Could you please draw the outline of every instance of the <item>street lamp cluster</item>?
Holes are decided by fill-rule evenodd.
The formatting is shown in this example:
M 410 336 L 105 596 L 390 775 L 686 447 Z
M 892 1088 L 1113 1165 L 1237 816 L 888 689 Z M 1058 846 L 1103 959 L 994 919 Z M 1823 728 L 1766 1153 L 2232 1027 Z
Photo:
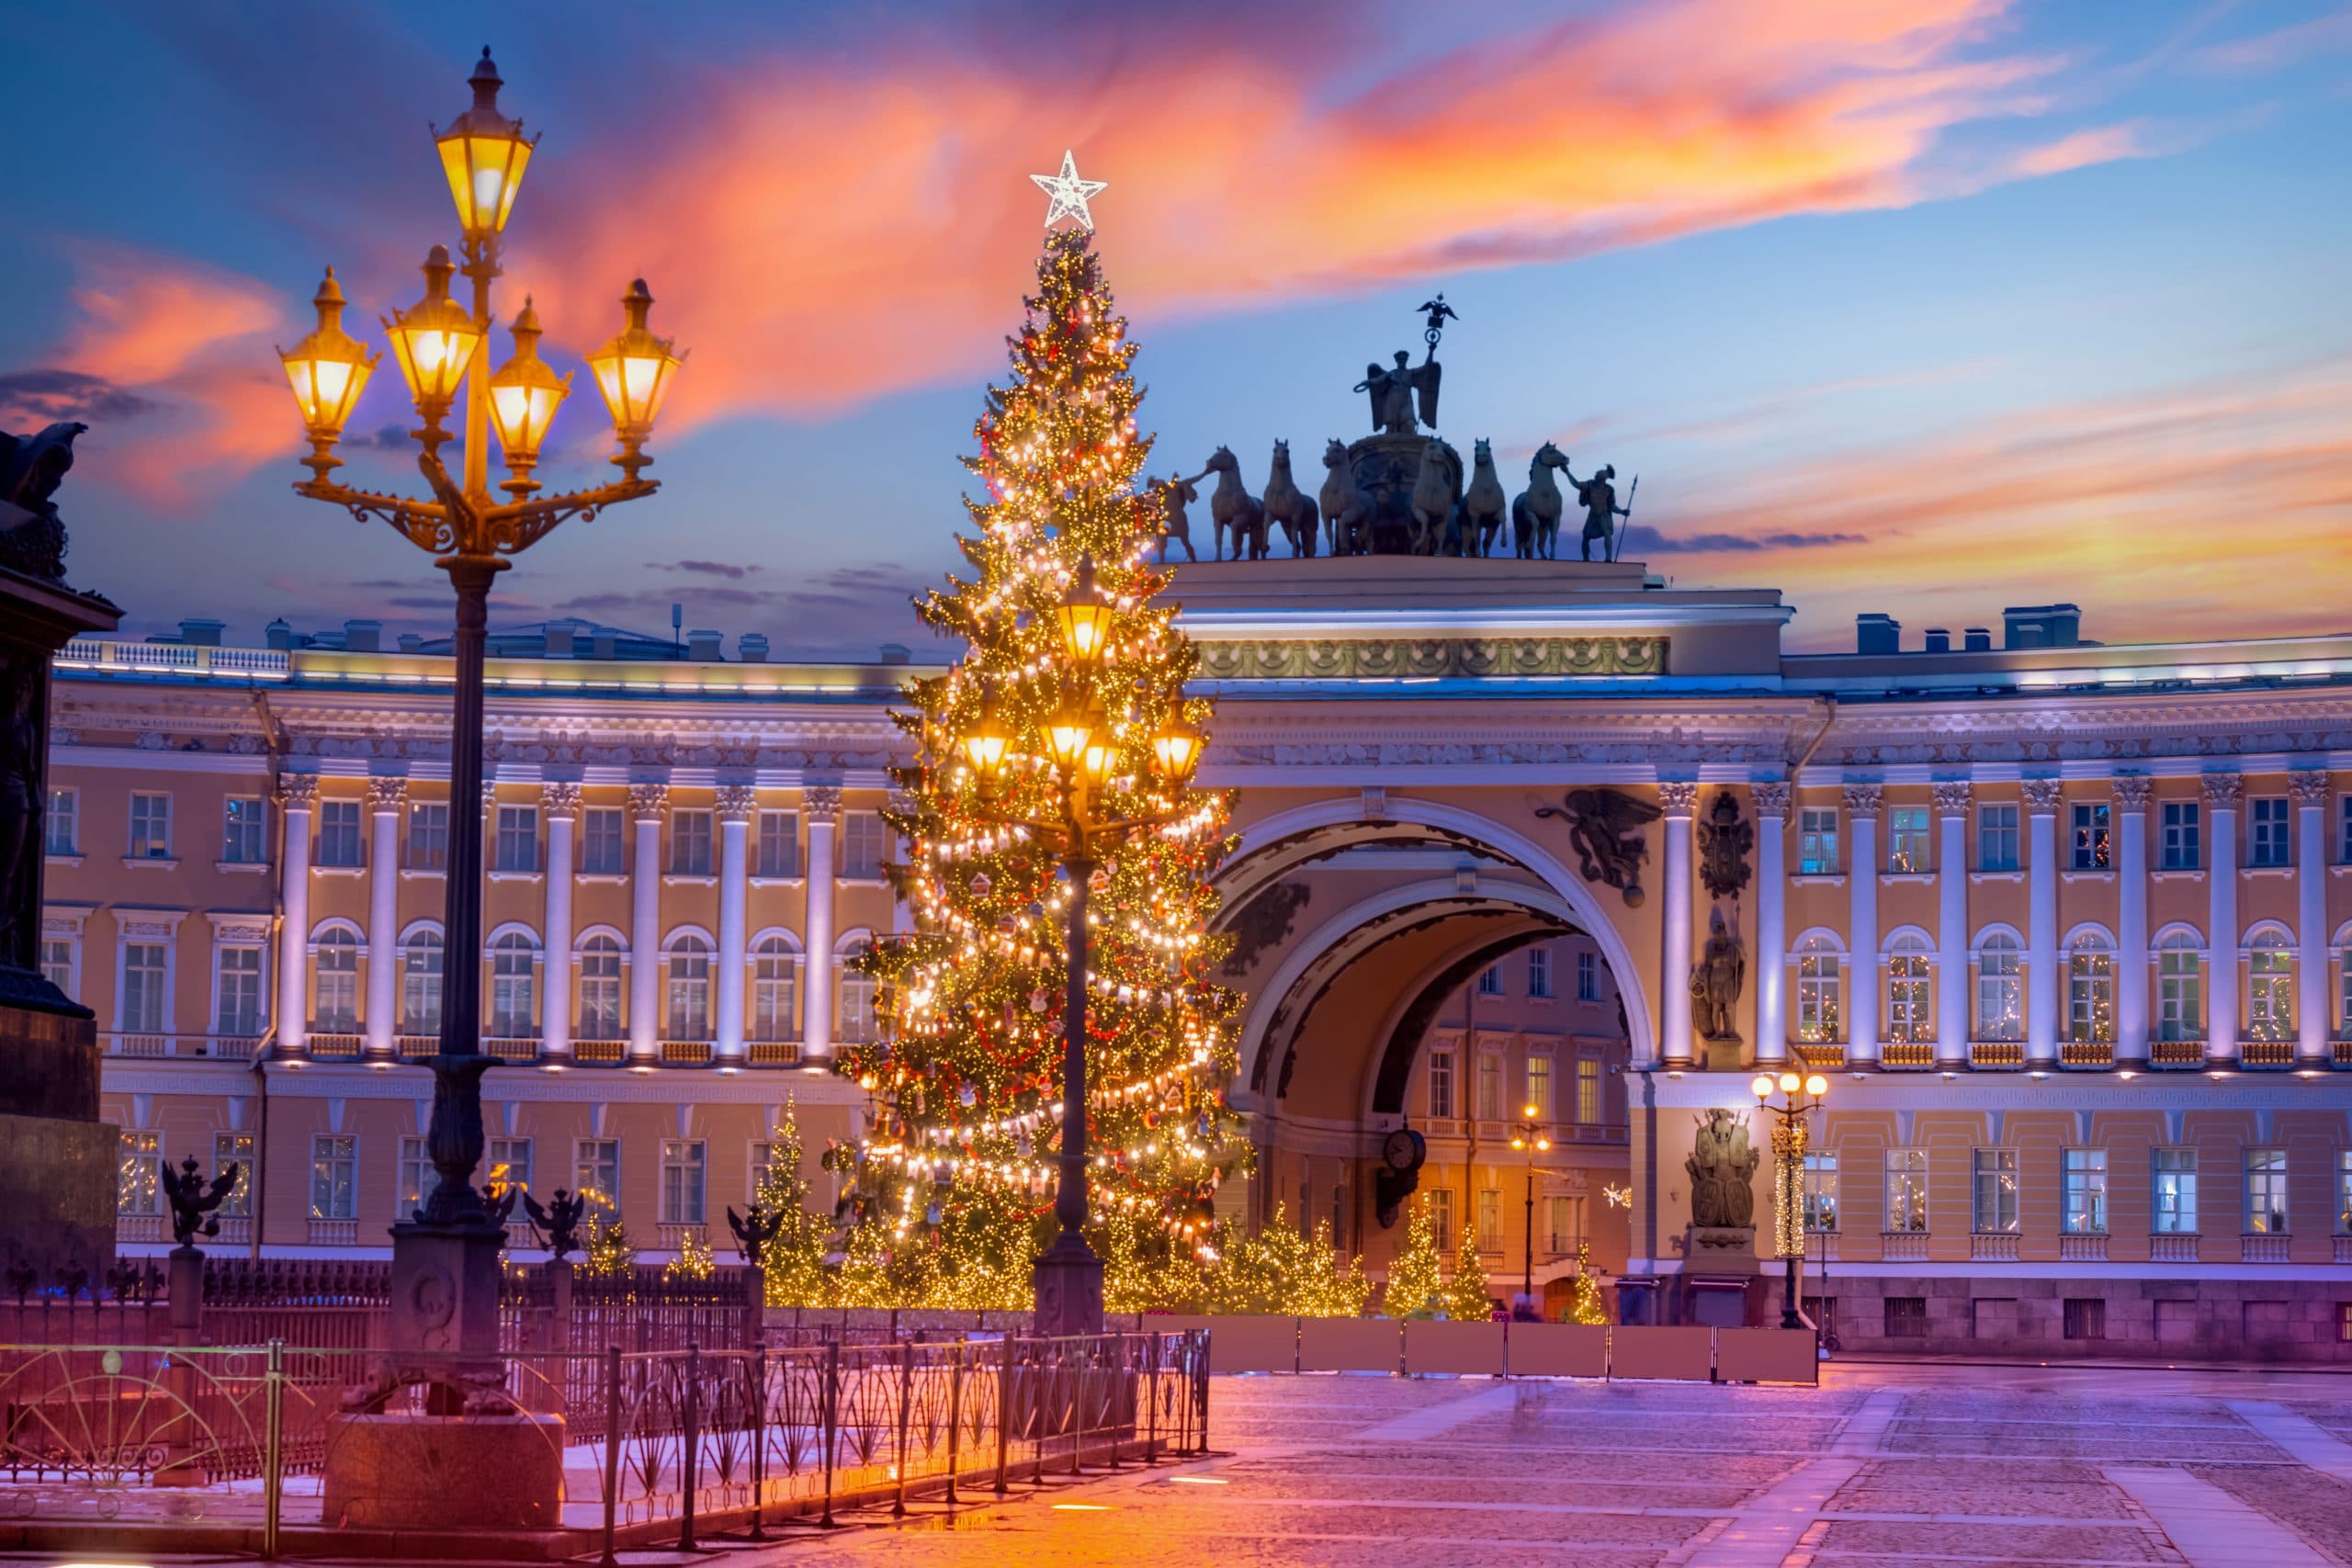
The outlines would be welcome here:
M 1532 1102 L 1523 1108 L 1523 1119 L 1512 1124 L 1511 1148 L 1524 1153 L 1526 1162 L 1525 1233 L 1523 1258 L 1522 1298 L 1529 1310 L 1533 1308 L 1532 1281 L 1532 1244 L 1534 1233 L 1534 1193 L 1537 1156 L 1551 1149 L 1547 1124 L 1538 1120 L 1540 1108 Z
M 1777 1076 L 1760 1072 L 1750 1083 L 1761 1109 L 1780 1119 L 1771 1137 L 1774 1155 L 1774 1237 L 1776 1255 L 1784 1260 L 1785 1276 L 1782 1328 L 1795 1329 L 1804 1326 L 1797 1303 L 1798 1279 L 1806 1247 L 1804 1165 L 1808 1138 L 1805 1112 L 1825 1101 L 1829 1081 L 1821 1074 L 1804 1075 L 1784 1070 Z M 1783 1098 L 1782 1105 L 1771 1103 L 1776 1092 Z

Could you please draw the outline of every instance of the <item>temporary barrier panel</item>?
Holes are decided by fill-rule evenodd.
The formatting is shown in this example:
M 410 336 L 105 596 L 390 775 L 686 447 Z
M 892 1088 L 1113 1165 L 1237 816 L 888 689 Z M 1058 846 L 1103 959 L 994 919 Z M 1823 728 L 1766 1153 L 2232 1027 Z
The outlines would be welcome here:
M 1608 1329 L 1601 1325 L 1529 1323 L 1510 1324 L 1507 1342 L 1509 1370 L 1513 1376 L 1602 1377 L 1608 1375 Z
M 1204 1327 L 1210 1331 L 1210 1369 L 1215 1373 L 1296 1371 L 1298 1319 L 1291 1316 L 1256 1315 L 1153 1315 L 1150 1319 L 1156 1332 Z
M 1702 1326 L 1618 1326 L 1611 1329 L 1611 1377 L 1615 1378 L 1708 1381 L 1712 1371 L 1712 1340 L 1716 1330 Z
M 1818 1356 L 1815 1334 L 1812 1329 L 1744 1327 L 1717 1330 L 1717 1367 L 1719 1378 L 1726 1382 L 1769 1382 L 1817 1383 Z
M 1399 1324 L 1394 1320 L 1379 1319 L 1307 1317 L 1300 1320 L 1299 1366 L 1302 1371 L 1357 1371 L 1396 1373 L 1400 1368 Z
M 1409 1372 L 1501 1375 L 1504 1371 L 1504 1325 L 1492 1323 L 1414 1321 L 1405 1322 L 1406 1370 Z

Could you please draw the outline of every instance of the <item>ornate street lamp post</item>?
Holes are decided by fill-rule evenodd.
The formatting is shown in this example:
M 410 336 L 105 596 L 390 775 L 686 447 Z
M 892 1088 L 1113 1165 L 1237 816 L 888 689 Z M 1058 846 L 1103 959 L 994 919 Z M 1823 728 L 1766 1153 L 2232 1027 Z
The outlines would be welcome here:
M 1794 1329 L 1804 1326 L 1797 1302 L 1799 1274 L 1806 1248 L 1804 1181 L 1804 1161 L 1808 1140 L 1805 1114 L 1813 1106 L 1824 1103 L 1829 1083 L 1821 1074 L 1802 1077 L 1792 1070 L 1777 1075 L 1758 1074 L 1750 1084 L 1761 1109 L 1780 1119 L 1771 1137 L 1774 1155 L 1774 1236 L 1776 1250 L 1785 1264 L 1782 1328 Z M 1770 1101 L 1776 1091 L 1784 1097 L 1784 1103 L 1777 1106 Z
M 654 493 L 642 448 L 683 356 L 646 328 L 650 297 L 640 279 L 623 296 L 624 330 L 588 358 L 618 434 L 620 479 L 594 488 L 540 497 L 531 469 L 570 383 L 537 359 L 538 320 L 528 300 L 512 323 L 515 355 L 493 373 L 483 350 L 493 323 L 490 286 L 501 274 L 502 234 L 536 143 L 496 104 L 502 80 L 486 47 L 469 80 L 475 101 L 435 141 L 460 220 L 462 265 L 436 243 L 426 255 L 424 298 L 383 320 L 389 342 L 420 417 L 418 463 L 431 499 L 377 493 L 336 482 L 334 447 L 378 359 L 342 328 L 343 295 L 331 268 L 315 299 L 318 327 L 282 358 L 312 448 L 297 492 L 386 523 L 434 557 L 456 590 L 454 701 L 442 1013 L 427 1147 L 438 1181 L 413 1223 L 394 1226 L 394 1301 L 409 1300 L 401 1281 L 426 1269 L 447 1269 L 458 1289 L 450 1348 L 495 1348 L 496 1247 L 504 1204 L 484 1199 L 470 1179 L 483 1150 L 480 1077 L 494 1061 L 480 1053 L 482 874 L 483 666 L 488 587 L 509 560 L 564 521 Z M 463 390 L 465 423 L 460 475 L 453 477 L 440 454 L 452 435 L 444 423 Z M 505 457 L 504 502 L 489 493 L 489 444 L 493 428 Z M 451 276 L 460 271 L 472 286 L 470 309 L 450 297 Z M 486 1267 L 489 1299 L 473 1300 Z
M 1061 1230 L 1034 1267 L 1035 1333 L 1048 1337 L 1101 1333 L 1102 1326 L 1102 1264 L 1082 1234 L 1089 1212 L 1087 1024 L 1088 908 L 1091 880 L 1107 857 L 1136 835 L 1175 819 L 1179 813 L 1120 813 L 1108 806 L 1119 750 L 1092 678 L 1102 665 L 1113 612 L 1095 586 L 1091 559 L 1084 559 L 1057 615 L 1062 637 L 1051 678 L 1062 699 L 1045 728 L 1046 755 L 1030 757 L 1017 751 L 1015 739 L 989 708 L 956 745 L 978 779 L 982 795 L 974 815 L 986 821 L 1026 829 L 1054 852 L 1069 881 L 1067 964 L 1057 1185 L 1054 1208 Z M 993 808 L 987 791 L 1012 766 L 1044 770 L 1055 786 L 1058 815 L 1042 819 Z M 1188 781 L 1201 753 L 1203 737 L 1179 717 L 1151 739 L 1156 782 L 1173 789 Z
M 1512 1124 L 1511 1148 L 1524 1152 L 1526 1167 L 1525 1230 L 1521 1296 L 1532 1312 L 1534 1307 L 1532 1284 L 1534 1224 L 1534 1189 L 1537 1156 L 1552 1147 L 1545 1124 L 1538 1120 L 1540 1107 L 1531 1102 L 1523 1107 L 1523 1119 Z

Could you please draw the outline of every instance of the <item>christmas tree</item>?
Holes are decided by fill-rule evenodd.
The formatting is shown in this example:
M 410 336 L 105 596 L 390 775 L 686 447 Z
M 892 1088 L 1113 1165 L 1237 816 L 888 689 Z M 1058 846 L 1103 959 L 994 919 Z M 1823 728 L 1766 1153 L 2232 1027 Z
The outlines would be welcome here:
M 1027 1305 L 1032 1261 L 1051 1233 L 1051 1204 L 1059 1128 L 1069 883 L 1061 858 L 1082 823 L 1088 843 L 1087 1131 L 1094 1232 L 1114 1218 L 1151 1238 L 1143 1257 L 1123 1245 L 1131 1270 L 1207 1247 L 1214 1189 L 1247 1153 L 1218 1089 L 1234 1073 L 1234 994 L 1206 981 L 1227 944 L 1206 931 L 1218 902 L 1206 879 L 1226 851 L 1227 799 L 1184 784 L 1209 705 L 1183 694 L 1197 656 L 1158 596 L 1170 580 L 1147 563 L 1159 535 L 1159 503 L 1134 488 L 1150 442 L 1137 434 L 1134 350 L 1083 228 L 1049 234 L 1004 388 L 989 388 L 968 466 L 985 490 L 966 501 L 975 530 L 957 541 L 972 572 L 917 602 L 923 621 L 966 648 L 948 673 L 909 683 L 910 710 L 897 716 L 918 750 L 888 818 L 910 848 L 894 878 L 915 915 L 915 931 L 878 944 L 855 962 L 876 979 L 884 1039 L 845 1050 L 843 1065 L 873 1096 L 869 1132 L 857 1154 L 853 1216 L 868 1239 L 854 1247 L 860 1290 L 922 1284 L 966 1305 Z M 1100 613 L 1082 637 L 1065 622 L 1072 602 Z M 1103 821 L 1142 825 L 1104 835 Z
M 1599 1281 L 1599 1270 L 1590 1261 L 1589 1242 L 1579 1239 L 1577 1261 L 1577 1271 L 1575 1292 L 1568 1319 L 1575 1323 L 1592 1325 L 1605 1325 L 1608 1320 Z
M 1490 1318 L 1493 1303 L 1488 1292 L 1483 1262 L 1469 1227 L 1464 1226 L 1460 1235 L 1451 1277 L 1447 1281 L 1445 1305 L 1449 1317 L 1457 1321 L 1486 1321 Z
M 1271 1222 L 1258 1235 L 1221 1237 L 1222 1252 L 1207 1278 L 1206 1310 L 1218 1314 L 1261 1314 L 1310 1316 L 1360 1316 L 1371 1292 L 1359 1258 L 1340 1260 L 1329 1221 L 1317 1221 L 1311 1236 L 1303 1235 L 1279 1204 Z
M 809 1210 L 810 1186 L 800 1169 L 805 1146 L 797 1123 L 797 1105 L 788 1099 L 780 1122 L 769 1132 L 769 1161 L 761 1172 L 752 1201 L 778 1225 L 762 1251 L 765 1301 L 768 1305 L 812 1306 L 827 1302 L 831 1283 L 823 1261 L 832 1229 L 831 1222 Z
M 1417 1203 L 1408 1221 L 1405 1243 L 1390 1264 L 1382 1301 L 1382 1310 L 1388 1317 L 1400 1318 L 1433 1308 L 1447 1311 L 1442 1257 L 1435 1229 L 1423 1208 Z

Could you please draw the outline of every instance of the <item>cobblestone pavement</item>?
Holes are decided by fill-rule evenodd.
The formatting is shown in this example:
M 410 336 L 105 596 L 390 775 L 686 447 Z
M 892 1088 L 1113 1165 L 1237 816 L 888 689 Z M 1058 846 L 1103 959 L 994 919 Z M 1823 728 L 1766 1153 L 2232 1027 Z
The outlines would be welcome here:
M 1609 1568 L 1890 1567 L 1894 1564 L 2048 1565 L 2191 1564 L 2191 1568 L 2352 1568 L 2352 1379 L 2317 1374 L 2000 1367 L 1831 1366 L 1820 1389 L 1336 1377 L 1217 1379 L 1213 1393 L 1211 1438 L 1223 1456 L 1181 1467 L 1064 1484 L 957 1517 L 806 1538 L 737 1562 L 848 1568 L 867 1565 L 1312 1565 L 1439 1568 L 1511 1562 Z

